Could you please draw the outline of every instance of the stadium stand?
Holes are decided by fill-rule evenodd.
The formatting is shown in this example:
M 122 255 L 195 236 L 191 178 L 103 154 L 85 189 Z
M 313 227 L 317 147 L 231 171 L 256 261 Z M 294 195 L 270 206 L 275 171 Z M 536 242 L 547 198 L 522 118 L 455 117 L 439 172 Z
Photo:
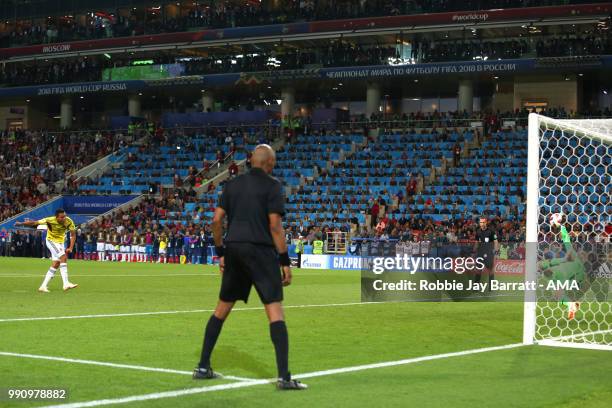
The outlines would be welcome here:
M 62 190 L 56 183 L 63 180 L 79 169 L 127 145 L 132 138 L 119 132 L 81 131 L 59 132 L 19 130 L 0 131 L 0 155 L 3 165 L 0 169 L 0 221 L 36 206 Z
M 426 188 L 418 200 L 417 207 L 410 210 L 432 214 L 433 219 L 439 219 L 443 217 L 454 218 L 462 215 L 468 219 L 480 216 L 499 217 L 510 220 L 518 220 L 524 216 L 524 208 L 522 204 L 526 196 L 526 190 L 523 181 L 526 177 L 527 154 L 526 143 L 526 130 L 516 131 L 508 130 L 494 133 L 483 141 L 479 146 L 470 148 L 467 157 L 461 158 L 457 166 L 450 167 L 447 172 Z
M 184 56 L 165 55 L 152 57 L 151 61 L 157 64 L 170 64 L 179 62 L 185 66 L 185 75 L 198 75 L 237 72 L 269 71 L 295 69 L 310 67 L 338 67 L 380 65 L 402 62 L 400 49 L 395 45 L 361 45 L 355 41 L 331 41 L 326 48 L 289 48 L 285 50 L 254 53 L 210 54 L 204 57 L 190 58 L 186 62 Z M 572 38 L 553 36 L 532 37 L 529 41 L 522 39 L 488 41 L 484 40 L 411 40 L 410 62 L 432 62 L 510 59 L 528 57 L 546 57 L 604 55 L 612 53 L 612 36 L 607 32 Z M 1 64 L 0 69 L 0 85 L 17 86 L 74 82 L 90 82 L 113 79 L 102 76 L 105 69 L 129 66 L 143 57 L 117 57 L 110 59 L 103 56 L 90 56 L 70 59 Z
M 254 126 L 245 130 L 219 127 L 210 127 L 202 129 L 160 129 L 153 135 L 148 134 L 135 145 L 127 146 L 116 154 L 121 157 L 108 171 L 94 179 L 86 179 L 78 186 L 78 190 L 90 194 L 146 194 L 153 185 L 156 191 L 161 188 L 182 187 L 185 182 L 192 187 L 198 187 L 210 176 L 206 173 L 214 167 L 236 161 L 245 160 L 248 152 L 257 144 L 268 140 L 269 135 Z
M 137 195 L 140 201 L 83 225 L 83 235 L 121 231 L 139 234 L 150 230 L 153 238 L 195 234 L 201 243 L 225 180 L 249 167 L 249 151 L 260 142 L 278 143 L 276 174 L 286 187 L 288 237 L 306 236 L 309 241 L 332 230 L 350 233 L 354 237 L 380 237 L 394 239 L 473 239 L 475 218 L 485 214 L 507 236 L 517 240 L 523 235 L 526 164 L 526 118 L 531 109 L 557 119 L 610 116 L 605 79 L 588 73 L 605 68 L 612 49 L 608 11 L 590 11 L 572 25 L 550 20 L 541 26 L 513 11 L 496 27 L 480 27 L 481 10 L 577 5 L 587 1 L 498 0 L 453 2 L 448 0 L 304 1 L 221 2 L 118 8 L 101 1 L 98 12 L 60 13 L 59 5 L 44 5 L 45 18 L 21 18 L 21 8 L 0 25 L 0 48 L 13 49 L 29 45 L 130 37 L 134 48 L 68 50 L 65 59 L 53 48 L 6 59 L 0 66 L 0 88 L 6 100 L 0 156 L 7 165 L 0 169 L 0 222 L 42 203 L 56 194 L 95 195 Z M 320 38 L 305 29 L 318 24 L 348 28 L 358 20 L 325 21 L 366 17 L 422 14 L 424 25 L 429 15 L 468 10 L 438 30 L 372 32 L 374 26 L 339 37 L 323 31 Z M 262 112 L 280 122 L 284 140 L 268 129 L 231 124 L 191 128 L 180 121 L 190 116 L 231 112 Z M 533 75 L 577 84 L 574 100 L 559 107 L 545 99 L 520 94 L 523 69 Z M 248 35 L 239 43 L 223 44 L 224 28 L 257 27 L 263 34 L 269 25 L 283 25 L 288 37 L 268 44 Z M 156 34 L 203 31 L 215 32 L 216 38 L 198 37 L 190 44 L 148 47 L 138 39 Z M 79 130 L 99 118 L 107 123 L 163 122 L 170 114 L 178 122 L 136 132 L 118 130 L 99 132 Z M 119 81 L 111 69 L 136 67 L 140 65 L 172 64 L 180 68 L 179 76 L 140 78 L 137 70 Z M 56 122 L 42 119 L 27 124 L 12 117 L 14 111 L 46 112 L 53 103 Z M 472 78 L 469 71 L 452 71 L 510 59 L 522 60 L 514 68 L 492 67 Z M 438 76 L 393 73 L 425 62 L 436 68 L 449 67 Z M 110 154 L 107 167 L 91 175 L 72 176 L 78 170 Z M 324 123 L 313 123 L 316 110 L 347 110 L 324 117 Z M 59 125 L 66 131 L 31 130 L 40 123 Z M 303 38 L 295 38 L 287 23 L 303 24 Z M 16 240 L 36 240 L 36 235 L 17 231 Z M 101 88 L 123 82 L 114 95 Z M 305 101 L 296 106 L 296 84 Z M 439 84 L 445 89 L 432 96 L 430 90 Z M 3 14 L 18 4 L 14 1 L 0 10 Z M 361 93 L 356 84 L 365 85 L 366 101 Z M 375 73 L 358 67 L 373 66 Z M 216 83 L 225 74 L 234 74 Z
M 373 134 L 359 122 L 348 123 L 344 131 L 313 130 L 310 134 L 290 134 L 278 150 L 275 174 L 284 184 L 287 197 L 286 227 L 289 239 L 301 236 L 310 242 L 330 231 L 350 232 L 353 237 L 449 242 L 473 239 L 477 224 L 473 221 L 482 215 L 489 218 L 509 242 L 519 242 L 523 236 L 526 165 L 526 132 L 522 126 L 500 127 L 501 118 L 512 116 L 512 112 L 495 114 L 476 112 L 468 119 L 461 112 L 417 113 L 374 124 L 379 134 Z M 182 254 L 188 262 L 205 263 L 206 247 L 210 242 L 208 224 L 225 181 L 207 183 L 211 167 L 236 168 L 229 177 L 248 167 L 248 152 L 258 143 L 270 141 L 272 136 L 261 129 L 252 127 L 209 127 L 198 129 L 158 129 L 152 134 L 143 131 L 136 141 L 120 133 L 84 132 L 80 135 L 98 146 L 100 154 L 80 157 L 78 163 L 73 161 L 77 152 L 83 152 L 87 143 L 75 143 L 78 132 L 12 132 L 2 151 L 15 172 L 34 171 L 24 178 L 5 179 L 2 199 L 4 218 L 46 199 L 36 181 L 51 186 L 73 170 L 114 151 L 112 167 L 95 179 L 68 180 L 66 192 L 80 194 L 146 194 L 145 199 L 134 205 L 102 216 L 82 227 L 83 238 L 111 233 L 136 235 L 150 232 L 156 246 L 162 236 L 176 241 L 170 262 L 177 262 Z M 4 254 L 31 254 L 36 252 L 37 233 L 11 232 Z M 488 132 L 467 127 L 435 127 L 453 124 L 461 125 L 474 120 L 489 123 Z M 22 153 L 34 146 L 41 153 L 40 161 L 26 165 Z M 53 158 L 55 142 L 65 143 L 71 148 L 64 154 Z M 563 108 L 547 110 L 547 114 L 568 117 L 568 113 Z M 185 237 L 203 244 L 195 255 Z M 88 250 L 87 259 L 96 259 L 95 251 Z M 85 245 L 75 256 L 85 257 Z M 156 249 L 149 260 L 158 260 Z M 514 119 L 518 121 L 524 113 L 520 112 Z M 37 192 L 30 195 L 30 187 Z
M 457 2 L 442 0 L 426 0 L 408 1 L 386 0 L 356 2 L 346 1 L 335 1 L 317 2 L 310 0 L 285 2 L 265 2 L 256 5 L 251 2 L 244 4 L 230 1 L 218 2 L 212 8 L 206 4 L 188 3 L 181 17 L 167 17 L 158 11 L 149 11 L 146 22 L 142 18 L 143 10 L 132 9 L 116 10 L 112 13 L 84 13 L 84 19 L 67 18 L 63 15 L 42 19 L 35 23 L 30 20 L 9 22 L 1 33 L 0 44 L 8 46 L 42 44 L 98 38 L 125 37 L 141 35 L 187 31 L 193 29 L 240 27 L 273 24 L 282 24 L 299 21 L 329 20 L 375 16 L 402 15 L 469 10 L 573 4 L 585 2 L 578 0 L 569 1 L 561 0 L 538 1 L 532 0 L 513 0 L 471 1 Z M 7 12 L 12 7 L 7 5 Z

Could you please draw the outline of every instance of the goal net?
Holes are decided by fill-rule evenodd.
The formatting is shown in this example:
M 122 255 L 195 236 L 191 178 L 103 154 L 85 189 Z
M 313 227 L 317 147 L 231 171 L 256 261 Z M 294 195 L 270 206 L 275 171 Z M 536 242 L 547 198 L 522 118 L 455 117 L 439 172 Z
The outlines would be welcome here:
M 612 119 L 574 120 L 557 120 L 530 113 L 528 135 L 527 231 L 526 282 L 535 282 L 535 290 L 525 292 L 523 343 L 612 350 L 612 298 L 610 293 L 612 278 L 609 231 L 612 219 L 612 202 L 610 202 L 612 162 Z

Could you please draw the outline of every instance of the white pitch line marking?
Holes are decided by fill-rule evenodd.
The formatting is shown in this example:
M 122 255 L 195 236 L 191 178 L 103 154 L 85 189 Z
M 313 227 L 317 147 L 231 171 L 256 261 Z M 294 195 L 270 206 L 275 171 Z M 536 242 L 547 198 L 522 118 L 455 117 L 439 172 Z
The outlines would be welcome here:
M 217 391 L 249 387 L 270 383 L 270 380 L 255 380 L 249 381 L 218 385 L 147 394 L 111 399 L 107 399 L 72 403 L 48 406 L 45 408 L 79 408 L 92 407 L 121 404 L 132 402 L 146 401 L 167 398 L 174 398 L 182 396 Z M 342 368 L 320 371 L 293 376 L 295 378 L 310 378 L 386 367 L 411 364 L 420 362 L 475 354 L 515 348 L 525 346 L 521 343 L 468 350 L 457 352 L 440 354 L 400 360 Z
M 212 313 L 215 309 L 198 309 L 196 310 L 168 311 L 144 312 L 108 314 L 83 315 L 65 316 L 38 317 L 22 318 L 10 318 L 0 319 L 0 323 L 7 322 L 30 321 L 59 320 L 72 319 L 84 319 L 97 318 L 120 317 L 141 316 L 158 315 L 179 314 L 196 313 L 202 313 L 207 312 Z M 320 304 L 302 305 L 288 305 L 282 306 L 286 309 L 303 308 L 329 307 L 350 306 L 356 305 L 379 304 L 386 303 L 384 302 L 350 302 L 348 303 Z M 264 310 L 264 307 L 243 307 L 233 309 L 233 311 L 243 311 Z
M 24 358 L 57 361 L 78 364 L 82 364 L 127 369 L 144 371 L 166 373 L 192 376 L 192 371 L 183 371 L 171 369 L 149 367 L 137 365 L 133 365 L 113 363 L 79 359 L 39 355 L 5 352 L 0 351 L 0 356 L 4 356 Z M 221 376 L 225 379 L 240 381 L 255 381 L 253 379 L 231 376 Z
M 107 274 L 70 274 L 71 277 L 162 277 L 185 276 L 220 276 L 216 273 L 194 273 L 174 274 L 170 273 L 168 274 L 133 274 L 129 275 Z M 0 278 L 23 278 L 36 277 L 38 278 L 45 275 L 39 274 L 0 274 Z
M 362 365 L 314 372 L 293 376 L 294 378 L 299 379 L 323 376 L 365 370 L 403 365 L 454 357 L 476 354 L 492 351 L 511 349 L 523 346 L 522 342 L 513 344 L 476 349 L 425 356 L 400 360 Z
M 241 388 L 264 384 L 268 384 L 269 380 L 256 380 L 258 381 L 244 382 L 238 382 L 227 384 L 186 389 L 182 390 L 162 392 L 114 399 L 108 399 L 85 402 L 81 402 L 47 406 L 42 408 L 76 408 L 93 407 L 107 405 L 123 404 L 126 403 L 176 397 L 195 394 L 224 390 Z

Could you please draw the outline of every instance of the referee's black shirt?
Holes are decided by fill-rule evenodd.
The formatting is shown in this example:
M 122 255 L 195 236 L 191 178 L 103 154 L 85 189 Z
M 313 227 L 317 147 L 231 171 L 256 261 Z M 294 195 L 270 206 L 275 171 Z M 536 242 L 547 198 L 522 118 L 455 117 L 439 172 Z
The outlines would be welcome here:
M 478 248 L 478 254 L 489 254 L 489 255 L 494 253 L 494 243 L 497 239 L 496 233 L 488 227 L 483 231 L 480 227 L 477 232 Z
M 274 213 L 284 215 L 284 198 L 280 181 L 268 174 L 260 168 L 253 168 L 247 173 L 239 176 L 228 182 L 224 188 L 218 205 L 226 211 L 228 222 L 228 228 L 224 243 L 250 243 L 270 246 L 274 246 L 269 226 L 269 214 Z

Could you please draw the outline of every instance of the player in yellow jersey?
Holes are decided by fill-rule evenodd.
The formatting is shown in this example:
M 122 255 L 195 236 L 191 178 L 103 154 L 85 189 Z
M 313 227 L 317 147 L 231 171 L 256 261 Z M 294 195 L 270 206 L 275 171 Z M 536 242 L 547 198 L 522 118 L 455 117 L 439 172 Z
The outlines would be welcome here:
M 45 225 L 47 228 L 46 245 L 51 253 L 52 264 L 47 273 L 42 284 L 38 290 L 41 292 L 48 293 L 48 284 L 55 274 L 59 267 L 63 283 L 63 287 L 64 291 L 75 288 L 79 285 L 70 282 L 68 278 L 67 265 L 67 255 L 73 251 L 76 238 L 76 231 L 74 221 L 66 216 L 65 211 L 61 208 L 56 210 L 55 216 L 49 217 L 36 221 L 15 222 L 15 226 L 35 227 Z M 68 248 L 64 248 L 65 244 L 66 231 L 70 231 L 70 243 Z
M 166 257 L 168 243 L 168 239 L 165 233 L 162 233 L 159 240 L 159 257 L 157 263 L 167 263 L 167 255 Z

